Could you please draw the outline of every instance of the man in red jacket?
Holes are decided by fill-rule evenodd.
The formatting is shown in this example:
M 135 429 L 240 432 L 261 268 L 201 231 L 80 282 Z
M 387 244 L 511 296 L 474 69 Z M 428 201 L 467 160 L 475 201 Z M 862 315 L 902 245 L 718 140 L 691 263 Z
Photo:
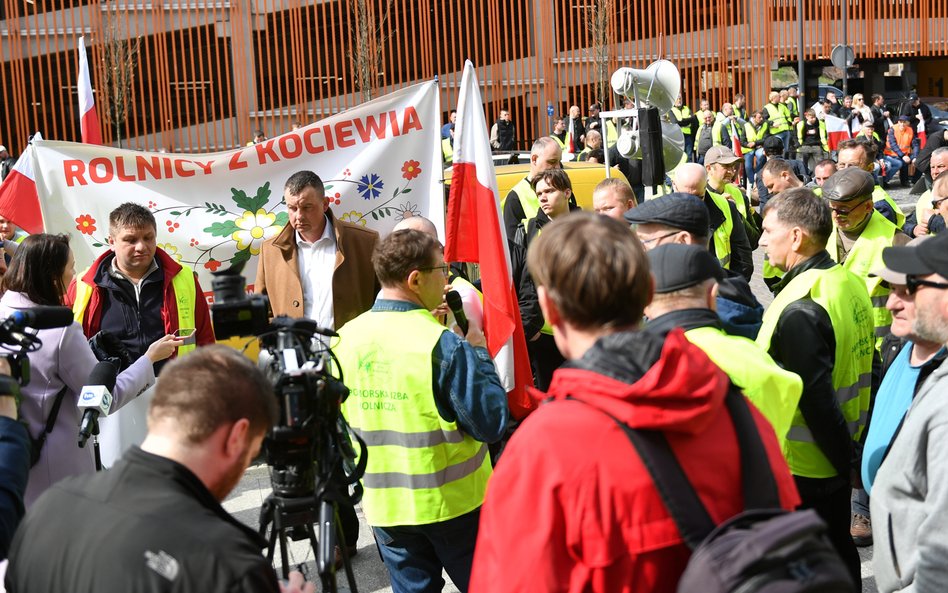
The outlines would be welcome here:
M 546 320 L 552 325 L 557 346 L 568 362 L 554 373 L 548 396 L 552 400 L 531 414 L 515 432 L 490 482 L 482 511 L 470 592 L 626 592 L 673 591 L 691 555 L 649 475 L 624 432 L 603 411 L 634 428 L 662 431 L 712 518 L 719 523 L 743 510 L 739 454 L 733 426 L 723 402 L 730 385 L 727 376 L 677 329 L 662 337 L 638 331 L 644 308 L 652 296 L 653 284 L 645 251 L 624 224 L 588 213 L 575 213 L 546 228 L 531 247 L 528 263 Z M 783 508 L 793 509 L 800 500 L 769 423 L 754 409 L 753 414 L 772 466 Z

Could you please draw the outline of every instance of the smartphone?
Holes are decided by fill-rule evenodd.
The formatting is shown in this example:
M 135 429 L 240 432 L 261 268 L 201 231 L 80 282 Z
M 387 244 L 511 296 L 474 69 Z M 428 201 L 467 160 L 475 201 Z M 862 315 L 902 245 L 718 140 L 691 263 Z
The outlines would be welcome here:
M 183 328 L 177 330 L 174 335 L 177 338 L 183 339 L 185 345 L 193 345 L 195 342 L 195 336 L 196 328 Z

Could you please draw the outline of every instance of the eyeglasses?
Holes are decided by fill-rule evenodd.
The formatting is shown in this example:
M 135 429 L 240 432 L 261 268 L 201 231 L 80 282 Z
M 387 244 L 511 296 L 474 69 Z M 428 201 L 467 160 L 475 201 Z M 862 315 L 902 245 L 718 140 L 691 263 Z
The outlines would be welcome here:
M 449 270 L 449 265 L 443 264 L 444 265 L 436 266 L 419 268 L 419 271 L 430 271 L 439 270 L 447 277 Z
M 946 200 L 948 200 L 948 196 L 932 200 L 932 204 L 933 208 L 939 208 L 940 204 Z
M 848 209 L 842 208 L 835 208 L 830 205 L 830 210 L 838 216 L 847 216 L 865 204 L 869 202 L 869 200 L 866 200 Z
M 639 238 L 643 245 L 643 246 L 648 247 L 653 244 L 653 243 L 657 245 L 657 242 L 661 240 L 675 235 L 681 231 L 674 231 L 666 234 L 655 237 L 648 239 L 642 239 L 640 236 Z
M 924 286 L 944 290 L 948 289 L 948 283 L 942 283 L 920 279 L 916 276 L 912 275 L 906 275 L 906 292 L 910 295 L 914 295 L 920 287 Z

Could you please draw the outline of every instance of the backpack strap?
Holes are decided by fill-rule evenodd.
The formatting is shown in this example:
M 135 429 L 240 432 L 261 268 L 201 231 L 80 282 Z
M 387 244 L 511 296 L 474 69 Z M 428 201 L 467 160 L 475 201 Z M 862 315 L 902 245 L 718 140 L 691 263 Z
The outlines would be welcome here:
M 61 405 L 65 395 L 68 390 L 68 386 L 64 386 L 57 394 L 45 425 L 44 429 L 36 440 L 41 448 L 45 442 L 47 434 L 51 433 L 55 425 Z
M 662 431 L 633 429 L 604 410 L 595 408 L 609 417 L 621 428 L 632 444 L 649 473 L 662 500 L 688 546 L 693 550 L 712 532 L 716 525 L 688 479 Z M 739 449 L 745 510 L 764 508 L 779 508 L 779 497 L 772 470 L 747 402 L 738 388 L 732 385 L 726 395 L 725 402 L 735 428 Z

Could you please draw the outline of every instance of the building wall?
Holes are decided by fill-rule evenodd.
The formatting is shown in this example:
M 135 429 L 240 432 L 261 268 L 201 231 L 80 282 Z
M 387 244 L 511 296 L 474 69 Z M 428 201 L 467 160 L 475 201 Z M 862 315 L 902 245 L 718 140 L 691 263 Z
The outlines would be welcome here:
M 445 113 L 455 103 L 464 59 L 478 66 L 490 122 L 504 105 L 511 108 L 521 148 L 549 130 L 548 105 L 561 115 L 574 103 L 583 111 L 598 97 L 596 53 L 590 9 L 605 4 L 605 77 L 621 66 L 644 68 L 659 57 L 673 61 L 681 70 L 685 100 L 695 108 L 699 97 L 708 97 L 715 107 L 742 91 L 756 107 L 766 100 L 771 70 L 779 63 L 795 62 L 799 45 L 796 1 L 786 0 L 509 0 L 36 0 L 0 0 L 0 141 L 18 153 L 35 130 L 52 139 L 78 140 L 79 128 L 75 89 L 77 37 L 85 33 L 105 142 L 119 142 L 108 119 L 104 39 L 111 22 L 123 38 L 138 40 L 140 52 L 127 101 L 129 117 L 122 135 L 125 147 L 191 152 L 221 150 L 246 143 L 259 126 L 271 137 L 289 129 L 293 121 L 310 122 L 388 91 L 438 76 Z M 848 37 L 859 60 L 907 60 L 948 55 L 948 0 L 846 0 L 849 13 Z M 828 60 L 831 48 L 842 41 L 842 0 L 804 0 L 803 50 L 806 60 Z M 368 89 L 359 84 L 358 55 L 377 56 L 377 63 L 367 60 Z

